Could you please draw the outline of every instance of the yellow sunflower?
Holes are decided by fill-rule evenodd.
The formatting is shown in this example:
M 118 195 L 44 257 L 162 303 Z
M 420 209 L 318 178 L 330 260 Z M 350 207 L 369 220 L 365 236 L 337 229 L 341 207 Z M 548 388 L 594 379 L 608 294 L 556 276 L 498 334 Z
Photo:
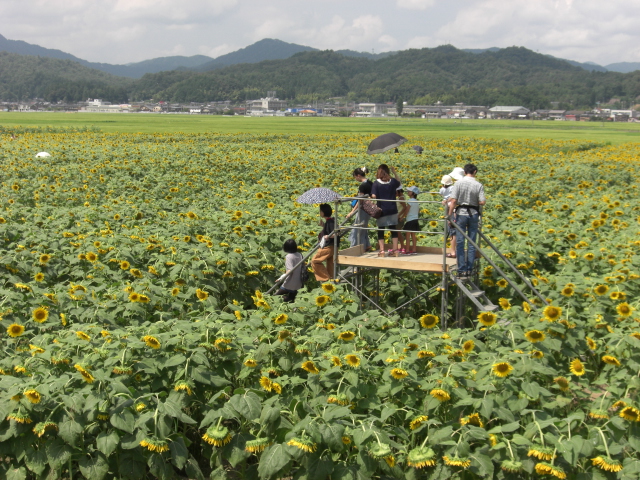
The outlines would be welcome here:
M 441 402 L 449 401 L 451 397 L 450 397 L 449 393 L 442 389 L 437 388 L 431 390 L 430 393 L 431 396 Z
M 487 326 L 491 326 L 495 324 L 497 320 L 497 316 L 493 313 L 489 312 L 480 312 L 477 317 L 479 322 L 483 325 L 489 327 Z
M 161 343 L 160 342 L 157 338 L 152 336 L 146 335 L 141 338 L 141 340 L 146 343 L 145 344 L 151 348 L 155 349 L 159 349 L 161 347 Z
M 465 353 L 469 353 L 473 350 L 475 346 L 475 342 L 472 340 L 468 340 L 463 343 L 462 348 Z
M 302 363 L 301 368 L 309 373 L 314 374 L 318 374 L 319 370 L 314 362 L 310 360 L 309 360 Z
M 33 320 L 39 323 L 43 323 L 47 321 L 49 314 L 48 310 L 44 307 L 38 307 L 32 312 L 32 316 Z
M 498 301 L 499 304 L 503 310 L 509 310 L 511 307 L 511 305 L 508 299 L 504 298 L 500 298 Z
M 583 376 L 586 372 L 585 368 L 583 364 L 580 360 L 581 359 L 576 358 L 570 362 L 570 367 L 569 369 L 571 373 L 577 376 Z
M 347 354 L 344 358 L 349 366 L 355 368 L 359 367 L 361 362 L 360 357 L 354 354 Z
M 15 323 L 10 325 L 7 328 L 7 334 L 11 337 L 13 338 L 21 336 L 24 332 L 25 331 L 25 327 L 21 325 Z
M 500 362 L 493 365 L 492 370 L 493 374 L 499 377 L 507 377 L 513 370 L 513 366 L 512 366 L 507 362 Z
M 626 302 L 617 305 L 616 310 L 621 317 L 625 318 L 629 317 L 633 313 L 635 309 L 630 305 Z
M 408 372 L 406 370 L 399 368 L 395 368 L 391 370 L 390 375 L 395 379 L 399 380 L 403 379 L 408 376 Z
M 199 289 L 196 290 L 196 295 L 199 301 L 204 301 L 208 298 L 209 294 L 209 293 L 203 290 Z
M 327 304 L 330 300 L 330 299 L 331 298 L 326 295 L 323 295 L 316 297 L 315 302 L 318 307 L 322 307 Z
M 545 333 L 541 331 L 537 330 L 530 330 L 532 331 L 527 331 L 524 335 L 527 340 L 532 343 L 535 343 L 543 341 L 546 337 Z
M 614 356 L 609 355 L 605 355 L 603 356 L 602 357 L 602 361 L 607 364 L 616 366 L 617 367 L 621 366 L 621 364 L 619 360 Z
M 563 308 L 555 306 L 549 305 L 544 308 L 543 313 L 544 316 L 548 321 L 553 322 L 557 320 L 561 317 L 562 313 L 562 309 Z
M 436 327 L 440 320 L 438 316 L 431 314 L 428 314 L 421 316 L 419 320 L 422 327 L 425 328 L 430 329 Z
M 354 332 L 350 331 L 347 331 L 340 333 L 338 336 L 339 339 L 345 341 L 350 341 L 354 339 L 356 335 Z
M 334 293 L 336 290 L 337 289 L 335 285 L 331 283 L 324 283 L 326 284 L 322 284 L 322 290 L 326 292 L 327 293 Z

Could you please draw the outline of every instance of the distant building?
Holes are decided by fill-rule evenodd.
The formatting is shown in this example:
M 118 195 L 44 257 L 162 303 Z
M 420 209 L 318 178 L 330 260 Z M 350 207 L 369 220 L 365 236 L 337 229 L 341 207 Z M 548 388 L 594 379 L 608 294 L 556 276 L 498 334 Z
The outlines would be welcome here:
M 247 101 L 251 116 L 252 115 L 257 115 L 269 113 L 274 113 L 275 111 L 285 109 L 287 106 L 287 101 L 279 99 L 275 97 L 269 96 L 258 100 L 252 100 L 248 102 Z
M 368 117 L 380 117 L 387 114 L 387 104 L 373 103 L 359 103 L 356 108 L 355 116 Z
M 496 106 L 488 109 L 489 118 L 498 119 L 524 119 L 529 117 L 530 110 L 524 107 L 520 106 Z
M 131 106 L 127 104 L 113 105 L 108 102 L 104 102 L 100 99 L 89 99 L 86 106 L 78 111 L 80 112 L 101 113 L 129 113 Z

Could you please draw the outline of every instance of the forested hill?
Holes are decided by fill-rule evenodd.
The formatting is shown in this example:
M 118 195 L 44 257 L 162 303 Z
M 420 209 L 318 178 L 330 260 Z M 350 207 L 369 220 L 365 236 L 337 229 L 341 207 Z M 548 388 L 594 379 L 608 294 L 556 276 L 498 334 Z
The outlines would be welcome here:
M 84 67 L 73 61 L 0 53 L 0 98 L 7 100 L 19 100 L 37 97 L 53 100 L 77 101 L 95 97 L 117 102 L 153 99 L 157 101 L 200 102 L 225 100 L 242 101 L 266 96 L 268 90 L 276 90 L 278 98 L 302 101 L 344 96 L 351 100 L 377 102 L 394 101 L 400 98 L 411 103 L 429 104 L 439 100 L 446 104 L 461 102 L 479 105 L 523 105 L 533 109 L 547 107 L 553 101 L 561 102 L 567 108 L 587 106 L 615 97 L 634 102 L 640 93 L 640 73 L 590 72 L 558 59 L 517 47 L 471 54 L 448 45 L 431 49 L 411 49 L 375 59 L 347 56 L 331 51 L 316 51 L 302 52 L 286 59 L 228 66 L 207 72 L 179 70 L 144 75 L 139 81 L 118 77 Z
M 347 57 L 331 51 L 298 53 L 289 59 L 231 66 L 207 73 L 179 72 L 167 72 L 146 75 L 135 84 L 131 92 L 134 99 L 154 98 L 170 101 L 209 101 L 229 99 L 239 101 L 264 96 L 268 90 L 275 90 L 281 99 L 347 96 L 352 100 L 374 102 L 393 101 L 399 98 L 414 103 L 431 103 L 439 100 L 448 104 L 458 102 L 481 105 L 510 104 L 524 105 L 530 108 L 542 108 L 557 100 L 568 107 L 590 105 L 616 97 L 634 99 L 640 94 L 640 73 L 591 72 L 571 65 L 566 61 L 539 54 L 522 47 L 514 47 L 477 54 L 465 52 L 449 45 L 431 49 L 411 49 L 375 60 Z
M 88 98 L 102 98 L 122 103 L 127 101 L 133 84 L 132 80 L 112 75 L 93 69 L 85 67 L 75 61 L 26 55 L 22 55 L 0 52 L 0 97 L 4 100 L 12 101 L 36 98 L 43 98 L 49 101 L 67 100 L 72 101 L 86 100 Z

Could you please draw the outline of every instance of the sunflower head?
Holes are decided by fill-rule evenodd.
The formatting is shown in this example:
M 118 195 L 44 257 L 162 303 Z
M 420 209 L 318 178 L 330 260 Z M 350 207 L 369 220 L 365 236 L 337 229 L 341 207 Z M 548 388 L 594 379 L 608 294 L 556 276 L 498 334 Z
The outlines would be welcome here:
M 435 465 L 437 461 L 435 452 L 430 448 L 426 446 L 423 446 L 412 449 L 408 454 L 407 457 L 407 465 L 418 469 L 426 467 L 431 467 Z
M 545 333 L 541 331 L 537 330 L 530 330 L 525 333 L 525 337 L 529 342 L 534 343 L 540 342 L 544 340 L 546 337 Z
M 489 327 L 487 326 L 491 326 L 495 324 L 497 320 L 497 315 L 491 312 L 480 312 L 477 317 L 479 322 L 483 325 Z
M 348 354 L 344 357 L 347 363 L 350 367 L 356 368 L 360 366 L 361 361 L 359 356 L 354 354 Z
M 440 320 L 438 316 L 431 314 L 428 314 L 421 316 L 419 320 L 422 327 L 425 328 L 430 329 L 436 327 Z
M 341 332 L 338 336 L 339 339 L 345 341 L 350 341 L 354 339 L 356 335 L 354 332 L 350 331 L 344 331 L 346 332 Z
M 543 313 L 544 317 L 549 321 L 552 322 L 556 321 L 561 317 L 562 313 L 562 308 L 560 307 L 555 306 L 551 305 L 549 305 L 544 308 Z
M 202 438 L 208 443 L 217 447 L 221 447 L 227 444 L 231 441 L 232 436 L 228 428 L 221 425 L 213 425 L 208 428 L 206 432 Z
M 48 319 L 49 313 L 47 308 L 45 307 L 38 307 L 32 312 L 32 316 L 33 320 L 39 323 L 44 323 Z
M 585 368 L 583 364 L 580 360 L 581 359 L 576 358 L 570 362 L 570 366 L 569 369 L 572 374 L 578 376 L 583 376 L 586 372 Z
M 331 298 L 326 295 L 321 295 L 317 297 L 316 296 L 315 302 L 318 307 L 322 307 L 327 304 L 330 300 L 330 299 Z
M 401 380 L 408 376 L 408 372 L 406 370 L 399 368 L 395 368 L 391 370 L 390 374 L 394 379 Z
M 493 365 L 492 370 L 493 374 L 499 377 L 507 377 L 513 370 L 513 366 L 512 366 L 507 362 L 500 362 Z
M 20 336 L 24 333 L 25 329 L 25 327 L 21 325 L 15 323 L 10 325 L 7 328 L 7 333 L 10 337 L 15 338 Z
M 327 293 L 334 293 L 336 290 L 337 289 L 335 285 L 331 283 L 324 283 L 326 284 L 322 284 L 322 290 Z

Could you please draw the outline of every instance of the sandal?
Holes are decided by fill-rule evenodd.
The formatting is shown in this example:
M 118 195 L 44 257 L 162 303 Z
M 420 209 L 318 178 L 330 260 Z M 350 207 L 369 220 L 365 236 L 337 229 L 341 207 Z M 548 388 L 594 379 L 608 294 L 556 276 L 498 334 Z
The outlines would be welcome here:
M 400 250 L 396 250 L 392 249 L 388 251 L 388 256 L 399 257 L 400 255 Z
M 385 252 L 386 251 L 382 250 L 378 252 L 378 257 L 385 257 Z
M 446 256 L 448 258 L 456 258 L 456 255 L 452 253 L 447 253 Z
M 407 255 L 408 253 L 406 249 L 405 248 L 401 248 L 399 251 L 399 253 L 403 255 Z

